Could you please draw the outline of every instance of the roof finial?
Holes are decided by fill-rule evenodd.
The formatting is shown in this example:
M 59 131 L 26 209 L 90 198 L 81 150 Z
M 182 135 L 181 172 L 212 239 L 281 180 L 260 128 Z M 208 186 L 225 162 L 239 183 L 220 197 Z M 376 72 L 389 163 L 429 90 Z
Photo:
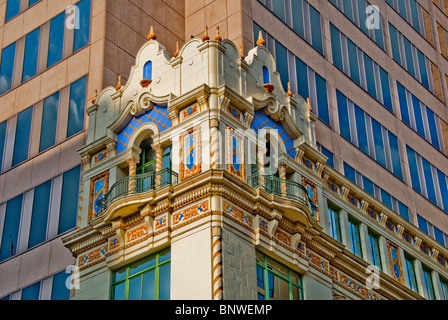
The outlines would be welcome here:
M 239 51 L 242 59 L 246 58 L 245 57 L 244 54 L 243 47 L 241 44 L 239 47 Z
M 216 41 L 220 41 L 220 42 L 222 41 L 222 37 L 220 35 L 220 31 L 219 26 L 217 26 L 216 31 L 216 35 L 215 39 Z
M 122 77 L 120 74 L 118 78 L 118 83 L 116 87 L 116 90 L 119 91 L 121 89 L 122 85 L 121 83 Z
M 150 32 L 147 37 L 148 41 L 151 40 L 156 40 L 156 35 L 155 35 L 153 26 L 150 27 Z
M 288 83 L 288 92 L 287 92 L 289 97 L 292 97 L 293 95 L 292 91 L 291 90 L 291 86 L 289 81 Z
M 202 37 L 202 41 L 205 41 L 203 42 L 210 40 L 209 36 L 208 35 L 208 28 L 206 25 L 205 28 L 204 36 Z
M 179 54 L 179 42 L 177 42 L 176 45 L 176 50 L 174 54 L 174 57 L 177 58 Z
M 259 32 L 259 37 L 256 43 L 258 44 L 256 45 L 265 45 L 265 40 L 263 39 L 263 35 L 261 29 Z
M 307 104 L 310 111 L 311 113 L 313 110 L 311 106 L 310 99 L 311 98 L 307 98 Z
M 97 90 L 95 89 L 93 98 L 92 99 L 92 104 L 95 104 L 96 102 L 96 101 L 98 94 Z

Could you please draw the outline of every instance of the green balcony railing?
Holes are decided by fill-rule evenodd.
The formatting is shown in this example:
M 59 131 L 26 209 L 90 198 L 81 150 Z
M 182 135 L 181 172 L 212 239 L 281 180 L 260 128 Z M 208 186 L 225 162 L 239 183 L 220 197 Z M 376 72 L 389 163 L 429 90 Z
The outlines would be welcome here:
M 272 194 L 289 199 L 297 201 L 303 204 L 309 208 L 314 219 L 318 222 L 317 213 L 317 207 L 313 204 L 305 187 L 297 182 L 283 179 L 270 175 L 261 175 L 258 173 L 252 175 L 247 178 L 247 183 L 252 187 L 257 189 L 261 189 L 265 191 L 270 194 Z
M 97 212 L 102 212 L 106 210 L 110 203 L 111 203 L 116 199 L 132 194 L 137 194 L 142 193 L 169 185 L 174 185 L 178 183 L 178 174 L 169 169 L 164 169 L 159 172 L 151 172 L 127 177 L 116 182 L 110 189 L 108 193 L 101 199 L 96 202 Z

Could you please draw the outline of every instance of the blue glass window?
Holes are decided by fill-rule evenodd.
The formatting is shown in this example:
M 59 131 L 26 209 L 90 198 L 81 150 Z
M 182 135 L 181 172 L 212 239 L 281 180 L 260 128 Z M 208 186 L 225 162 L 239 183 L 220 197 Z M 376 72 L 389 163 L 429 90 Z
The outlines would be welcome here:
M 406 9 L 405 0 L 398 0 L 398 11 L 402 17 L 406 20 L 407 20 L 407 14 Z
M 143 79 L 152 79 L 152 61 L 149 61 L 145 64 L 144 69 Z
M 441 244 L 445 246 L 444 234 L 443 233 L 441 230 L 434 226 L 434 232 L 435 240 L 439 242 Z
M 420 181 L 417 164 L 416 155 L 414 151 L 408 147 L 407 146 L 407 150 L 408 160 L 410 172 L 412 184 L 412 188 L 418 192 L 421 193 Z
M 346 177 L 355 184 L 356 184 L 356 177 L 355 170 L 350 166 L 345 163 L 344 164 L 344 173 L 345 177 Z
M 356 255 L 360 257 L 362 257 L 362 250 L 361 243 L 360 230 L 359 223 L 349 218 L 349 223 L 350 237 L 352 249 L 352 252 Z
M 34 284 L 23 289 L 22 290 L 22 300 L 39 300 L 40 292 L 40 282 L 38 282 Z
M 58 233 L 59 234 L 63 233 L 71 229 L 76 227 L 76 223 L 78 204 L 79 195 L 78 193 L 80 181 L 80 168 L 79 166 L 63 174 L 63 181 L 61 203 Z
M 397 86 L 399 101 L 401 113 L 401 117 L 404 123 L 405 122 L 409 127 L 410 125 L 410 119 L 409 114 L 405 88 L 398 82 L 397 81 Z
M 350 40 L 347 37 L 347 43 L 348 55 L 350 67 L 350 75 L 351 79 L 357 83 L 359 85 L 361 84 L 360 80 L 358 62 L 356 45 Z
M 379 236 L 369 231 L 369 241 L 371 254 L 372 260 L 372 264 L 378 268 L 380 270 L 382 270 L 381 259 L 380 247 L 379 242 Z
M 343 11 L 347 18 L 348 18 L 352 21 L 354 21 L 353 18 L 353 13 L 351 0 L 343 0 Z
M 52 289 L 51 300 L 69 300 L 70 298 L 70 291 L 66 286 L 66 282 L 69 276 L 65 271 L 61 271 L 63 272 L 58 273 L 53 276 L 53 282 Z
M 403 175 L 402 170 L 401 161 L 397 137 L 390 132 L 388 132 L 389 144 L 392 163 L 392 168 L 393 172 L 396 176 L 402 180 L 403 180 Z
M 371 58 L 364 53 L 364 57 L 365 73 L 367 84 L 367 90 L 369 94 L 376 98 L 376 90 L 374 74 L 373 66 L 373 62 Z
M 330 121 L 328 107 L 328 100 L 327 93 L 326 80 L 316 73 L 315 74 L 316 88 L 317 94 L 317 98 L 319 118 L 320 119 L 327 124 L 330 125 Z
M 34 195 L 32 216 L 28 248 L 31 248 L 39 244 L 44 242 L 46 239 L 46 235 L 48 216 L 49 209 L 51 188 L 52 184 L 50 180 L 34 189 Z
M 401 65 L 401 60 L 399 47 L 398 40 L 398 36 L 397 29 L 393 26 L 390 23 L 389 25 L 389 29 L 391 44 L 392 49 L 393 59 Z
M 334 155 L 330 151 L 323 147 L 321 147 L 322 153 L 323 154 L 328 158 L 327 163 L 327 164 L 333 168 L 334 168 Z
M 15 58 L 16 42 L 7 47 L 2 50 L 1 64 L 0 69 L 0 95 L 10 90 L 12 86 L 12 82 L 13 72 L 15 62 Z
M 363 110 L 361 109 L 356 105 L 355 106 L 355 112 L 356 124 L 358 140 L 358 146 L 361 150 L 367 154 L 369 154 L 369 150 L 367 134 L 366 127 L 365 118 L 365 114 Z
M 12 165 L 15 166 L 26 160 L 28 158 L 29 146 L 33 108 L 31 107 L 22 112 L 18 114 L 16 132 L 14 146 L 13 161 Z
M 432 274 L 432 271 L 423 266 L 423 271 L 424 279 L 426 290 L 428 296 L 428 300 L 435 300 L 435 294 L 433 282 L 431 274 Z
M 85 77 L 71 84 L 70 94 L 69 115 L 68 121 L 67 138 L 68 138 L 80 132 L 84 129 L 84 121 L 86 98 L 86 92 L 87 78 Z
M 79 29 L 75 29 L 74 35 L 74 39 L 73 52 L 75 52 L 86 46 L 90 40 L 90 20 L 91 0 L 82 0 L 76 5 L 79 10 L 79 17 L 76 18 L 79 19 Z
M 2 163 L 4 151 L 6 138 L 6 134 L 7 122 L 5 121 L 1 123 L 0 124 L 0 173 L 2 168 Z
M 6 15 L 6 21 L 8 21 L 14 17 L 19 14 L 20 10 L 20 0 L 7 0 Z
M 333 24 L 330 23 L 330 29 L 331 43 L 332 47 L 333 61 L 334 65 L 340 69 L 341 70 L 343 70 L 343 62 L 342 58 L 340 38 L 340 34 L 339 30 L 335 28 Z
M 339 114 L 340 131 L 341 135 L 347 139 L 347 140 L 351 141 L 350 125 L 347 104 L 347 100 L 345 96 L 337 90 L 336 92 L 337 94 L 338 116 Z
M 414 95 L 412 95 L 412 99 L 414 111 L 414 115 L 416 123 L 416 131 L 423 137 L 425 137 L 425 132 L 424 127 L 422 114 L 420 102 Z
M 6 214 L 5 214 L 3 231 L 1 247 L 0 248 L 0 261 L 3 261 L 13 256 L 17 253 L 17 246 L 21 214 L 23 194 L 9 201 L 8 200 L 6 207 Z
M 435 204 L 437 204 L 437 200 L 435 190 L 431 166 L 429 162 L 426 159 L 422 158 L 423 170 L 425 178 L 426 184 L 426 188 L 428 196 L 428 199 Z
M 49 47 L 48 51 L 47 68 L 51 67 L 58 62 L 62 60 L 63 54 L 63 45 L 65 25 L 65 11 L 56 17 L 51 20 L 50 24 Z
M 339 241 L 340 242 L 342 242 L 341 230 L 340 221 L 340 209 L 337 208 L 329 203 L 328 206 L 329 221 L 330 229 L 330 236 Z
M 283 0 L 281 1 L 272 1 L 273 9 L 274 14 L 280 19 L 284 22 L 285 22 L 285 13 L 284 2 Z
M 38 55 L 39 47 L 40 31 L 40 27 L 27 35 L 26 38 L 24 58 L 23 67 L 22 82 L 24 82 L 35 76 L 37 72 Z
M 425 233 L 429 235 L 428 227 L 427 222 L 424 218 L 419 215 L 417 215 L 418 225 L 419 229 L 421 230 Z
M 366 34 L 369 34 L 369 30 L 367 28 L 366 24 L 364 23 L 367 19 L 366 10 L 366 1 L 364 0 L 357 0 L 358 8 L 358 15 L 360 23 L 360 27 L 362 31 Z
M 406 68 L 409 73 L 414 77 L 415 77 L 415 71 L 413 57 L 412 53 L 411 44 L 409 40 L 403 36 L 404 48 L 406 60 Z
M 420 26 L 418 12 L 417 4 L 415 0 L 411 0 L 409 1 L 410 5 L 412 20 L 412 24 L 415 29 L 419 32 L 420 32 Z
M 59 91 L 53 95 L 49 97 L 44 100 L 42 121 L 41 130 L 40 144 L 39 153 L 51 147 L 55 144 L 57 123 L 58 110 L 59 100 Z
M 392 209 L 392 199 L 389 193 L 388 193 L 382 189 L 381 190 L 381 202 L 385 205 L 391 209 Z
M 293 30 L 303 38 L 304 38 L 304 28 L 303 15 L 302 0 L 291 0 L 292 11 L 293 25 Z
M 286 92 L 288 89 L 289 76 L 288 67 L 288 61 L 287 54 L 288 56 L 287 50 L 282 44 L 277 41 L 275 42 L 276 64 L 277 70 L 280 76 L 282 85 L 283 85 L 283 88 Z
M 307 65 L 303 63 L 300 59 L 296 57 L 296 72 L 298 79 L 297 83 L 298 89 L 298 94 L 306 99 L 306 98 L 310 96 L 309 93 L 309 87 L 308 78 L 307 73 L 308 75 L 308 69 Z
M 373 134 L 375 149 L 376 161 L 386 168 L 386 163 L 384 146 L 382 134 L 382 127 L 376 120 L 372 119 L 372 126 Z
M 404 218 L 405 220 L 409 221 L 409 212 L 408 207 L 404 205 L 404 204 L 399 201 L 398 203 L 399 207 L 399 212 L 400 216 Z
M 426 112 L 429 128 L 431 140 L 431 142 L 436 148 L 440 150 L 440 147 L 438 135 L 436 121 L 436 117 L 433 111 L 428 108 L 426 108 Z
M 389 78 L 388 74 L 383 68 L 379 67 L 380 73 L 381 83 L 383 98 L 383 103 L 386 108 L 390 111 L 393 112 L 393 108 L 391 94 L 390 87 Z
M 312 44 L 312 46 L 316 49 L 321 53 L 323 53 L 322 40 L 321 24 L 320 17 L 320 13 L 315 9 L 311 6 L 309 6 L 310 20 L 311 24 Z
M 421 51 L 417 49 L 417 57 L 419 65 L 420 72 L 421 78 L 421 83 L 428 89 L 430 89 L 429 82 L 428 74 L 426 64 L 426 59 L 422 52 Z
M 375 196 L 374 191 L 374 186 L 373 182 L 368 179 L 365 177 L 363 177 L 363 189 L 370 194 L 370 195 Z
M 408 281 L 410 288 L 416 292 L 418 292 L 417 280 L 416 278 L 415 263 L 414 265 L 415 259 L 412 258 L 405 254 L 406 267 L 408 276 Z
M 437 170 L 437 174 L 439 183 L 443 205 L 444 210 L 447 211 L 448 211 L 448 188 L 445 174 L 443 173 L 439 170 Z

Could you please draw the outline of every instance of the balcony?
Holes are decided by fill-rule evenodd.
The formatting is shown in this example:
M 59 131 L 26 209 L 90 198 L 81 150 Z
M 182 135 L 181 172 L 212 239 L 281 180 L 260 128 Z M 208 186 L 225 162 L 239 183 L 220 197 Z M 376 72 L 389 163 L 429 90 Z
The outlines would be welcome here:
M 100 214 L 105 211 L 114 200 L 133 194 L 138 194 L 157 189 L 169 185 L 174 185 L 178 183 L 178 174 L 169 169 L 164 169 L 159 172 L 151 172 L 139 175 L 130 176 L 120 180 L 113 185 L 103 198 L 97 201 L 96 204 Z
M 258 173 L 252 175 L 247 178 L 247 183 L 252 187 L 257 189 L 261 189 L 270 194 L 296 201 L 297 201 L 309 208 L 311 213 L 314 220 L 318 221 L 317 212 L 317 207 L 313 204 L 305 187 L 300 184 L 296 182 L 283 179 L 270 175 L 262 175 Z

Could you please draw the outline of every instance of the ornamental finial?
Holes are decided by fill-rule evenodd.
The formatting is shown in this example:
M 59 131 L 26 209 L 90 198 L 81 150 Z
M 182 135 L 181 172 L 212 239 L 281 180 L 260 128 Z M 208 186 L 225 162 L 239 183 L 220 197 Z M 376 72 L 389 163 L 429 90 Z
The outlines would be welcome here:
M 220 42 L 222 41 L 222 37 L 220 35 L 220 31 L 219 26 L 217 26 L 216 31 L 216 35 L 215 40 Z
M 118 83 L 116 87 L 116 90 L 119 91 L 121 89 L 122 85 L 121 83 L 122 77 L 120 74 L 118 78 Z
M 291 86 L 289 81 L 288 83 L 288 92 L 287 92 L 289 97 L 292 97 L 293 95 L 292 91 L 291 90 Z
M 259 36 L 257 41 L 257 45 L 265 45 L 265 39 L 264 41 L 263 37 L 261 29 L 259 32 Z
M 307 98 L 307 104 L 310 111 L 311 113 L 313 110 L 311 106 L 310 99 L 311 98 Z
M 239 51 L 242 59 L 246 58 L 245 57 L 244 54 L 243 47 L 241 44 L 239 47 Z
M 205 28 L 204 36 L 202 37 L 202 41 L 205 41 L 203 42 L 210 40 L 209 36 L 208 35 L 208 28 L 206 25 Z
M 92 104 L 95 104 L 96 102 L 96 101 L 98 94 L 97 90 L 95 89 L 93 98 L 92 99 Z
M 174 57 L 177 58 L 179 54 L 179 42 L 177 42 L 176 45 L 176 50 L 174 54 Z
M 148 41 L 151 40 L 156 40 L 156 35 L 155 35 L 153 26 L 151 26 L 150 31 L 150 32 L 147 37 Z

